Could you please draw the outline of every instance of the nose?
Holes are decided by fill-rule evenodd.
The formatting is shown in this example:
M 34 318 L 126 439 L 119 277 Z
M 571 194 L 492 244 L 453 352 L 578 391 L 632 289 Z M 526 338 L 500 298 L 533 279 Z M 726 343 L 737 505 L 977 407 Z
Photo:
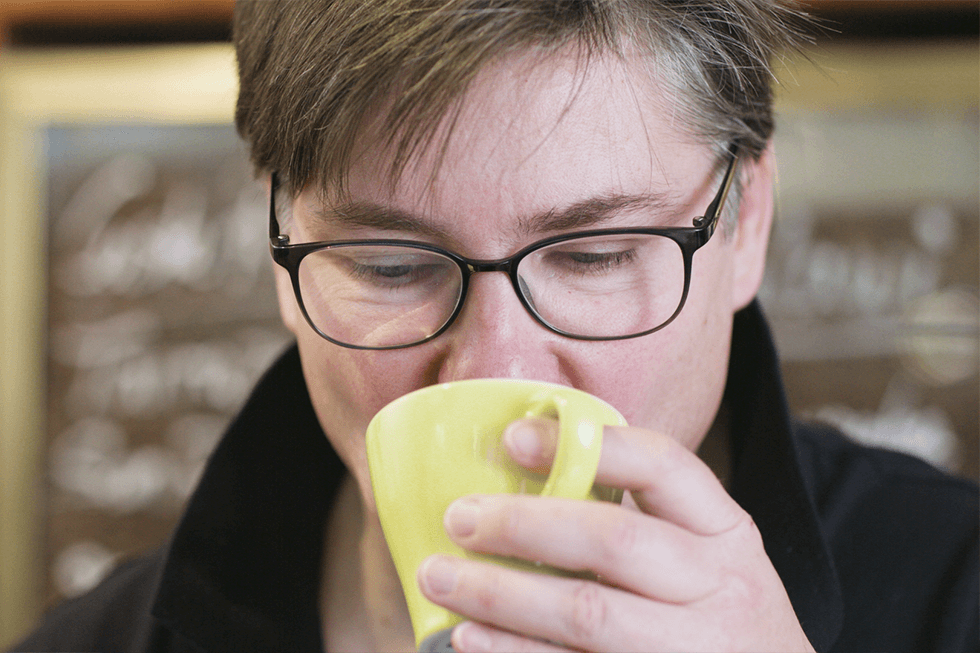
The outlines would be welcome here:
M 448 331 L 440 337 L 446 339 L 445 349 L 438 376 L 440 382 L 479 378 L 521 378 L 561 383 L 557 336 L 535 321 L 522 305 L 505 272 L 486 272 L 472 275 L 462 311 Z

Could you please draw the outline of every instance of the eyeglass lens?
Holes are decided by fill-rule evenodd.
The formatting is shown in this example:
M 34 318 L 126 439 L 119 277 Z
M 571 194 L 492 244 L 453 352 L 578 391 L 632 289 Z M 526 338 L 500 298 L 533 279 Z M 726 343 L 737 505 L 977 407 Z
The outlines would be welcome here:
M 452 316 L 462 292 L 462 273 L 454 261 L 440 254 L 410 247 L 361 245 L 333 247 L 313 252 L 305 257 L 299 267 L 299 283 L 303 302 L 310 320 L 324 334 L 342 343 L 365 347 L 392 347 L 421 341 L 438 331 Z

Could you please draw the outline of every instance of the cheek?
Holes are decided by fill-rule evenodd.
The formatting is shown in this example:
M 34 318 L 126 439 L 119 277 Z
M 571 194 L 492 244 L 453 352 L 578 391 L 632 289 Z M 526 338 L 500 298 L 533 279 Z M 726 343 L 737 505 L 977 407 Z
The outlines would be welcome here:
M 697 264 L 712 260 L 705 256 L 695 262 L 695 273 L 687 302 L 679 316 L 666 329 L 638 339 L 607 343 L 592 343 L 591 365 L 583 366 L 589 372 L 580 379 L 580 386 L 614 405 L 632 425 L 668 434 L 692 450 L 697 448 L 713 422 L 724 390 L 727 373 L 732 321 L 731 304 L 731 273 L 728 265 L 703 265 L 699 271 Z
M 365 498 L 370 499 L 370 481 L 366 459 L 364 435 L 371 418 L 386 404 L 420 386 L 420 379 L 425 379 L 425 364 L 412 349 L 383 352 L 351 350 L 331 344 L 308 329 L 298 335 L 304 375 L 316 415 L 329 441 L 357 481 Z
M 352 431 L 362 435 L 373 415 L 389 402 L 421 386 L 419 380 L 425 377 L 418 371 L 425 366 L 411 360 L 411 356 L 395 352 L 375 352 L 343 349 L 321 340 L 325 344 L 317 355 L 310 356 L 303 352 L 304 371 L 313 403 L 322 424 L 330 437 L 333 431 Z
M 702 351 L 689 333 L 682 333 L 682 325 L 676 321 L 671 327 L 645 338 L 651 341 L 638 347 L 623 348 L 618 351 L 606 350 L 602 367 L 597 367 L 583 388 L 602 398 L 621 411 L 629 424 L 669 435 L 693 449 L 707 431 L 717 408 L 716 397 L 720 396 L 720 386 L 713 380 L 724 375 L 724 367 L 718 363 L 722 357 L 718 353 Z

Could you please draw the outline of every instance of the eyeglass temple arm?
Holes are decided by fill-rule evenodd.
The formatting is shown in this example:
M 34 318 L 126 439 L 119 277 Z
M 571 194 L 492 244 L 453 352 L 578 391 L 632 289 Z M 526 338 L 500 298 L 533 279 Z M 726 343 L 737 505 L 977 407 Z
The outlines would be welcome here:
M 707 228 L 706 239 L 711 237 L 717 225 L 717 220 L 718 214 L 725 203 L 734 179 L 734 172 L 738 158 L 738 146 L 736 142 L 729 145 L 728 151 L 730 158 L 722 183 L 721 187 L 715 197 L 709 205 L 703 217 L 695 219 L 694 224 L 695 227 L 701 227 L 707 224 Z
M 271 241 L 279 241 L 281 237 L 280 234 L 280 228 L 276 214 L 275 205 L 275 193 L 279 186 L 279 180 L 276 172 L 272 172 L 271 176 L 269 202 L 269 236 Z

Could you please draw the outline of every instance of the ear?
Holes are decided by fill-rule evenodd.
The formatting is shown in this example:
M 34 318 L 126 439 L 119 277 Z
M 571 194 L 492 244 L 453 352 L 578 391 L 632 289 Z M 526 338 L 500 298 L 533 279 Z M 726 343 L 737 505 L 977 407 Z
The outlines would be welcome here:
M 749 159 L 743 162 L 741 171 L 743 186 L 738 219 L 734 239 L 734 268 L 732 307 L 735 312 L 749 304 L 756 295 L 761 284 L 765 268 L 766 254 L 773 217 L 774 205 L 774 177 L 775 163 L 771 142 L 758 160 Z

